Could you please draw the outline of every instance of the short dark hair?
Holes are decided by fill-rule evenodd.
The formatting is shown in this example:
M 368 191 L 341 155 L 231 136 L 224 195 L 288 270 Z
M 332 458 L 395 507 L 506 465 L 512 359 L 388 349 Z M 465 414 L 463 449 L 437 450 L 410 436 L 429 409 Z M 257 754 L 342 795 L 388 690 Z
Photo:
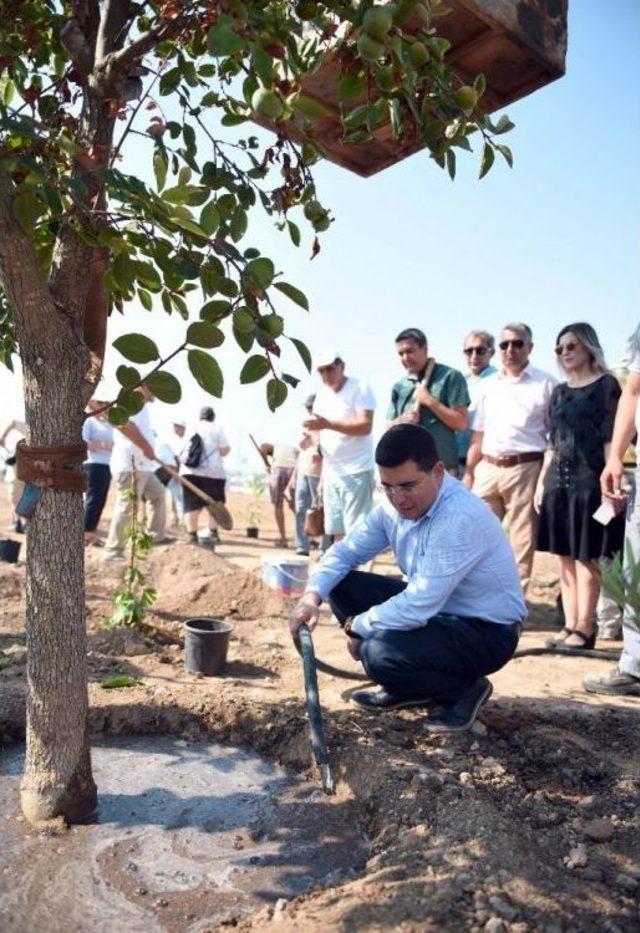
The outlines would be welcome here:
M 410 327 L 412 328 L 407 328 L 401 331 L 395 339 L 395 343 L 408 340 L 414 341 L 418 346 L 423 347 L 427 345 L 427 338 L 423 331 L 417 328 Z
M 208 406 L 203 406 L 200 411 L 200 420 L 203 420 L 213 422 L 215 419 L 215 413 L 212 407 Z
M 375 460 L 378 466 L 391 468 L 399 466 L 410 460 L 414 462 L 422 471 L 429 472 L 438 461 L 439 457 L 434 439 L 431 433 L 420 425 L 414 424 L 400 424 L 392 427 L 386 431 L 378 442 L 375 453 Z

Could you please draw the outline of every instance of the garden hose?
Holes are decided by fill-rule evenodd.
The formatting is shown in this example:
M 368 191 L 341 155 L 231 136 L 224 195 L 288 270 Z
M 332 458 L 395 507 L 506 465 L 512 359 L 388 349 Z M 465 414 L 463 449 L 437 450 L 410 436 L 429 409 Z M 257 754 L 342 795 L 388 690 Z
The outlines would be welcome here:
M 301 625 L 297 632 L 296 647 L 301 655 L 303 663 L 304 681 L 307 707 L 314 758 L 320 770 L 322 787 L 326 794 L 331 795 L 335 793 L 335 788 L 330 768 L 329 757 L 326 745 L 321 709 L 320 707 L 315 655 L 311 633 L 307 625 Z

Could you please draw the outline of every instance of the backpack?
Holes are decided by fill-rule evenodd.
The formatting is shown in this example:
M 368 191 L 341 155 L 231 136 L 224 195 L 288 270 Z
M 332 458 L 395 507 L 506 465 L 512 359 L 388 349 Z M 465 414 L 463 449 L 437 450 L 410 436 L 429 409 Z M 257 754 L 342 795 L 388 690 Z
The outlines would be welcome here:
M 198 433 L 194 433 L 190 438 L 185 457 L 183 458 L 183 462 L 186 467 L 195 468 L 199 466 L 203 457 L 204 451 L 204 445 L 202 437 Z

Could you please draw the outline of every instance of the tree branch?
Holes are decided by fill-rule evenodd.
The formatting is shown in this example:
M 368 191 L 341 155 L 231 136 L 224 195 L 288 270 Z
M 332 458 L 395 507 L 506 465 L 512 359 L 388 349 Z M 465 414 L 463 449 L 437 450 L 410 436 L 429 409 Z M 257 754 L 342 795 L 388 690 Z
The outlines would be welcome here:
M 164 21 L 153 27 L 125 47 L 111 56 L 112 65 L 122 73 L 126 73 L 136 64 L 141 61 L 144 56 L 161 42 L 176 37 L 193 18 L 191 12 L 185 11 L 172 19 Z

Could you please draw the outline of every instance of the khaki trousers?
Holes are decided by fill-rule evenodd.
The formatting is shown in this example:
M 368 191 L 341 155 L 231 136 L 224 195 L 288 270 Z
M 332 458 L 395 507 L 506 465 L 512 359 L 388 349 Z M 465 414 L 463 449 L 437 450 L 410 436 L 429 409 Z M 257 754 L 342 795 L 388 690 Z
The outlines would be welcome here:
M 515 557 L 520 578 L 525 594 L 530 581 L 535 547 L 537 527 L 537 515 L 533 506 L 534 493 L 543 460 L 524 463 L 509 467 L 494 466 L 483 459 L 476 467 L 473 489 L 474 493 L 483 499 L 501 521 L 507 516 L 509 538 Z
M 157 541 L 165 535 L 165 489 L 153 472 L 137 471 L 136 480 L 137 508 L 144 496 L 147 511 L 146 520 L 147 528 Z M 130 522 L 130 514 L 131 504 L 127 495 L 132 486 L 132 472 L 116 474 L 113 479 L 117 490 L 117 496 L 109 530 L 106 548 L 113 551 L 122 551 L 125 545 L 126 529 Z

